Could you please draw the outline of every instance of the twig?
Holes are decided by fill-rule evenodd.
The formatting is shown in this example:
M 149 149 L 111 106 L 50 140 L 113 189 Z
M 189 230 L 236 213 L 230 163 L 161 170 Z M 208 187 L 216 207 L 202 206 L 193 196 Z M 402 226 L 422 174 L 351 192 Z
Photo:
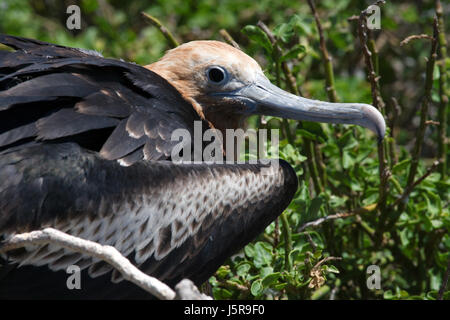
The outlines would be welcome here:
M 401 203 L 405 202 L 404 201 L 414 189 L 417 185 L 418 185 L 424 180 L 434 171 L 435 171 L 441 161 L 437 160 L 433 164 L 430 168 L 428 168 L 425 174 L 415 181 L 409 186 L 406 188 L 400 198 L 397 199 L 391 206 L 391 208 L 393 208 Z
M 310 227 L 314 227 L 318 226 L 326 221 L 353 216 L 357 213 L 354 212 L 349 212 L 351 213 L 339 213 L 326 216 L 313 221 L 308 222 L 304 224 L 297 229 L 297 232 L 301 232 L 305 230 L 306 228 Z
M 191 280 L 187 279 L 184 279 L 178 283 L 175 287 L 176 292 L 176 296 L 175 299 L 180 300 L 212 300 L 212 298 L 200 292 L 199 290 Z
M 363 53 L 371 86 L 372 97 L 372 101 L 375 107 L 382 112 L 384 107 L 384 102 L 379 92 L 378 82 L 380 77 L 376 74 L 372 58 L 372 54 L 367 45 L 367 23 L 366 18 L 368 10 L 371 6 L 368 7 L 368 8 L 362 11 L 359 17 L 358 22 L 358 32 L 359 38 Z M 384 1 L 378 1 L 373 5 L 378 5 L 384 3 Z
M 316 10 L 314 0 L 308 0 L 308 4 L 314 16 L 314 17 L 319 35 L 320 47 L 321 52 L 325 70 L 326 82 L 326 91 L 330 102 L 338 102 L 337 94 L 335 88 L 334 74 L 333 72 L 332 59 L 326 47 L 325 36 L 324 38 L 323 30 L 318 14 Z
M 170 31 L 156 18 L 144 12 L 141 12 L 141 13 L 145 19 L 146 18 L 148 22 L 158 28 L 163 35 L 168 41 L 171 47 L 174 48 L 178 46 L 179 46 L 179 42 L 178 42 Z
M 390 163 L 391 169 L 398 161 L 398 156 L 396 151 L 396 147 L 394 142 L 395 136 L 395 126 L 401 110 L 398 102 L 396 98 L 395 97 L 391 97 L 390 111 L 389 114 L 391 115 L 390 124 L 390 139 L 388 140 L 389 146 L 390 157 L 389 157 L 391 161 Z
M 285 61 L 280 64 L 278 60 L 282 55 L 282 51 L 277 42 L 276 38 L 267 26 L 261 20 L 256 24 L 262 31 L 266 33 L 274 48 L 275 52 L 274 56 L 277 65 L 276 70 L 277 85 L 280 86 L 280 65 L 285 76 L 288 86 L 290 92 L 299 96 L 299 91 L 296 85 L 295 79 L 292 75 Z M 320 173 L 317 167 L 317 163 L 314 151 L 314 142 L 304 137 L 304 149 L 306 153 L 309 172 L 313 181 L 313 184 L 316 194 L 320 194 L 323 190 L 323 186 L 321 182 L 325 179 L 320 179 L 319 175 Z M 294 145 L 295 142 L 289 127 L 289 123 L 285 118 L 282 121 L 284 131 L 285 131 L 290 144 Z M 301 122 L 299 122 L 299 126 L 301 127 Z
M 378 82 L 380 77 L 376 74 L 372 57 L 372 53 L 367 46 L 367 33 L 368 31 L 366 17 L 371 6 L 361 12 L 358 21 L 358 32 L 360 43 L 364 57 L 368 75 L 368 78 L 371 86 L 372 102 L 375 107 L 383 113 L 385 104 L 381 96 Z M 383 141 L 379 141 L 378 146 L 379 174 L 380 179 L 379 192 L 378 207 L 381 214 L 379 221 L 378 231 L 379 239 L 383 231 L 383 225 L 387 214 L 385 209 L 389 185 L 388 184 L 388 179 L 390 175 L 388 168 L 386 168 L 384 146 Z M 384 1 L 377 1 L 374 5 L 384 4 Z
M 227 288 L 240 291 L 241 293 L 246 294 L 250 291 L 249 290 L 248 286 L 243 285 L 235 282 L 234 281 L 226 280 L 220 281 L 222 280 L 218 280 L 219 284 L 224 287 Z
M 312 269 L 312 270 L 317 269 L 323 264 L 330 261 L 335 260 L 342 260 L 342 257 L 336 257 L 330 256 L 328 257 L 327 257 L 323 259 L 316 263 Z
M 409 36 L 400 42 L 400 46 L 405 46 L 403 45 L 409 44 L 409 42 L 413 40 L 424 39 L 433 40 L 433 37 L 430 36 L 426 34 L 421 34 L 419 35 L 413 35 Z
M 376 209 L 377 204 L 373 204 L 360 208 L 358 208 L 351 212 L 345 213 L 338 213 L 326 216 L 313 221 L 308 222 L 304 224 L 297 229 L 297 232 L 301 232 L 305 230 L 306 228 L 311 227 L 316 227 L 325 222 L 331 220 L 339 219 L 370 212 Z
M 286 62 L 287 61 L 284 61 L 280 63 L 281 70 L 283 71 L 289 91 L 295 95 L 299 95 L 300 93 L 298 88 L 297 87 L 295 78 L 292 74 L 290 69 Z M 268 27 L 262 21 L 258 21 L 257 26 L 263 31 L 266 33 L 273 46 L 275 51 L 275 55 L 279 57 L 280 59 L 282 56 L 282 51 L 275 37 Z
M 449 99 L 447 91 L 447 70 L 445 65 L 447 57 L 447 44 L 445 32 L 444 16 L 441 2 L 438 0 L 436 2 L 436 11 L 439 27 L 438 41 L 439 45 L 438 51 L 439 55 L 439 60 L 437 63 L 440 71 L 439 82 L 439 98 L 440 102 L 438 112 L 438 119 L 440 124 L 438 128 L 438 157 L 441 161 L 439 168 L 442 180 L 445 180 L 447 174 L 447 158 L 446 160 L 448 144 L 446 140 L 447 128 L 447 110 Z
M 232 37 L 225 29 L 220 29 L 219 32 L 226 42 L 234 47 L 238 49 L 240 49 L 240 46 L 238 44 Z
M 310 245 L 312 249 L 312 252 L 315 252 L 317 249 L 317 245 L 314 241 L 309 233 L 305 233 L 307 240 Z
M 125 279 L 137 285 L 159 299 L 170 300 L 176 298 L 176 293 L 168 286 L 157 279 L 147 275 L 137 268 L 115 248 L 111 246 L 104 245 L 91 241 L 72 236 L 58 230 L 51 228 L 47 228 L 42 230 L 14 235 L 0 246 L 0 252 L 4 252 L 30 245 L 48 244 L 49 243 L 56 245 L 97 258 L 108 263 L 120 272 Z
M 443 300 L 443 296 L 447 286 L 449 278 L 450 268 L 450 259 L 448 259 L 447 268 L 442 281 L 442 284 L 438 293 L 438 295 L 437 299 L 439 300 Z
M 434 66 L 437 54 L 437 40 L 439 32 L 437 19 L 435 16 L 433 27 L 434 27 L 433 36 L 433 40 L 431 46 L 430 55 L 427 63 L 425 85 L 425 90 L 420 113 L 420 124 L 417 132 L 415 144 L 413 149 L 410 169 L 406 186 L 406 189 L 409 189 L 412 185 L 414 181 L 415 175 L 417 171 L 419 160 L 420 155 L 424 138 L 429 105 L 431 101 L 431 92 L 433 84 L 433 74 Z
M 283 232 L 282 233 L 284 238 L 285 256 L 285 267 L 286 271 L 291 271 L 292 267 L 291 261 L 290 260 L 289 255 L 292 250 L 292 246 L 291 231 L 288 220 L 287 221 L 286 212 L 282 213 L 280 217 L 283 228 Z
M 440 124 L 440 122 L 432 120 L 427 120 L 426 122 L 425 120 L 425 125 L 434 125 L 439 126 Z
M 278 246 L 279 242 L 280 227 L 279 224 L 279 217 L 276 218 L 274 225 L 274 232 L 273 241 L 272 245 L 273 245 L 275 251 L 275 247 Z
M 311 281 L 308 286 L 310 288 L 314 288 L 318 289 L 319 288 L 325 283 L 325 279 L 322 274 L 322 271 L 320 270 L 320 266 L 325 263 L 329 261 L 336 260 L 342 260 L 342 258 L 340 257 L 335 257 L 331 256 L 323 259 L 316 263 L 310 272 Z

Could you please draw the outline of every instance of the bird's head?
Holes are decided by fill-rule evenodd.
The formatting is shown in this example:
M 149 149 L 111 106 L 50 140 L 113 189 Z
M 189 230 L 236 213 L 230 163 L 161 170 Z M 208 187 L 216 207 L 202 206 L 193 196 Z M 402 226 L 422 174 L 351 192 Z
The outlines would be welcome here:
M 216 41 L 191 41 L 167 52 L 163 58 L 147 67 L 167 80 L 180 92 L 187 101 L 191 103 L 199 114 L 203 118 L 216 128 L 222 130 L 229 128 L 234 129 L 242 126 L 244 120 L 251 115 L 268 115 L 291 119 L 321 122 L 359 125 L 367 128 L 376 133 L 381 140 L 385 133 L 385 122 L 380 112 L 371 105 L 358 103 L 332 103 L 308 99 L 291 94 L 275 86 L 269 81 L 256 61 L 241 51 L 227 44 Z

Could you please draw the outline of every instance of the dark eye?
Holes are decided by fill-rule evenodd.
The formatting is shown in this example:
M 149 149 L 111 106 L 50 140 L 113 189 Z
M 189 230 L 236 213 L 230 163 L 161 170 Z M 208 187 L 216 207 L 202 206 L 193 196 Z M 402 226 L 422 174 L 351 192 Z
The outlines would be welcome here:
M 226 70 L 220 67 L 216 66 L 212 67 L 210 67 L 207 71 L 207 75 L 208 79 L 211 83 L 218 84 L 222 84 L 226 82 L 227 80 L 227 74 Z

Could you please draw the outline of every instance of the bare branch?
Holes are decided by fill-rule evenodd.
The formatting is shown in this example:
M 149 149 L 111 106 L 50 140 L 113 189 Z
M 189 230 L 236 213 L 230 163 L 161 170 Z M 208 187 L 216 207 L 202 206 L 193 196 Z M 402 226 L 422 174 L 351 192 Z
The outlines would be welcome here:
M 446 157 L 448 148 L 447 133 L 447 108 L 449 100 L 448 87 L 448 80 L 446 64 L 447 56 L 447 43 L 445 31 L 444 12 L 440 0 L 436 0 L 436 14 L 439 27 L 438 41 L 439 45 L 438 49 L 439 59 L 436 63 L 439 69 L 439 100 L 438 119 L 440 123 L 438 130 L 438 157 L 441 161 L 439 167 L 439 171 L 441 175 L 441 179 L 445 180 L 447 174 L 447 159 Z
M 183 300 L 212 300 L 212 298 L 200 292 L 199 290 L 191 280 L 188 279 L 184 279 L 178 283 L 175 287 L 176 292 L 176 298 L 174 299 Z
M 332 59 L 326 47 L 325 39 L 322 26 L 317 12 L 315 6 L 314 0 L 308 0 L 308 4 L 314 16 L 316 25 L 319 34 L 320 48 L 325 69 L 326 83 L 326 90 L 328 97 L 329 101 L 333 102 L 337 102 L 338 98 L 337 99 L 337 94 L 335 88 L 334 74 L 332 64 Z
M 308 222 L 304 224 L 297 229 L 297 232 L 301 232 L 305 230 L 306 228 L 311 227 L 315 227 L 320 225 L 326 221 L 333 220 L 353 216 L 357 213 L 351 212 L 349 213 L 339 213 L 326 216 L 313 221 Z
M 419 184 L 424 180 L 433 172 L 434 172 L 440 163 L 440 161 L 436 160 L 431 167 L 427 169 L 426 173 L 423 175 L 404 190 L 404 192 L 401 197 L 396 200 L 391 206 L 391 208 L 392 208 L 401 203 L 405 200 L 418 184 Z
M 232 37 L 225 29 L 220 29 L 219 32 L 226 42 L 234 47 L 238 49 L 240 49 L 240 46 L 238 44 Z
M 437 298 L 438 300 L 442 300 L 443 298 L 444 293 L 446 289 L 448 283 L 450 271 L 450 259 L 448 259 L 447 268 L 443 278 L 442 284 L 438 293 L 438 297 Z
M 412 35 L 406 38 L 400 42 L 400 46 L 405 46 L 403 45 L 409 44 L 410 41 L 415 40 L 422 39 L 433 40 L 433 37 L 430 36 L 426 34 L 421 34 L 419 35 Z
M 179 42 L 178 42 L 170 31 L 156 18 L 144 12 L 141 12 L 141 13 L 145 19 L 146 18 L 149 23 L 158 28 L 163 35 L 168 41 L 171 47 L 174 48 L 178 46 L 179 46 Z
M 332 220 L 343 218 L 345 218 L 364 213 L 367 213 L 372 211 L 376 209 L 377 205 L 378 204 L 373 204 L 360 208 L 358 208 L 351 212 L 345 213 L 339 213 L 326 216 L 313 221 L 308 222 L 304 224 L 297 229 L 297 232 L 301 232 L 305 230 L 306 228 L 311 227 L 315 227 L 327 221 Z
M 23 247 L 27 245 L 35 245 L 51 243 L 78 252 L 100 259 L 108 263 L 119 271 L 125 279 L 137 285 L 151 294 L 160 299 L 171 300 L 176 297 L 176 293 L 168 286 L 159 280 L 144 273 L 137 268 L 114 247 L 101 244 L 73 236 L 52 228 L 47 228 L 42 230 L 14 235 L 0 246 L 0 253 Z M 179 283 L 184 292 L 179 292 L 178 296 L 182 298 L 186 296 L 186 282 Z M 196 295 L 195 290 L 190 293 L 191 298 Z
M 425 90 L 424 95 L 421 106 L 420 115 L 420 122 L 416 137 L 414 148 L 412 153 L 412 157 L 410 169 L 407 181 L 406 189 L 410 188 L 414 181 L 415 175 L 417 171 L 420 156 L 424 139 L 429 106 L 431 102 L 431 94 L 433 83 L 433 73 L 435 62 L 437 55 L 437 39 L 439 35 L 439 31 L 438 22 L 436 16 L 434 20 L 434 25 L 433 40 L 431 44 L 430 54 L 429 58 L 427 62 L 425 84 Z

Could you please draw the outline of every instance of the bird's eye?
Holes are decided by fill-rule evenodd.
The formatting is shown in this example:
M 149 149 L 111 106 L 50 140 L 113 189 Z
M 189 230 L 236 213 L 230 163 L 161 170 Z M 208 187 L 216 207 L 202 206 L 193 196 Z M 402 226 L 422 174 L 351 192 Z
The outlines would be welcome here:
M 222 68 L 217 66 L 213 66 L 213 67 L 208 68 L 207 72 L 207 76 L 209 81 L 210 82 L 217 85 L 218 84 L 222 84 L 226 82 L 228 77 L 228 75 L 225 69 Z

